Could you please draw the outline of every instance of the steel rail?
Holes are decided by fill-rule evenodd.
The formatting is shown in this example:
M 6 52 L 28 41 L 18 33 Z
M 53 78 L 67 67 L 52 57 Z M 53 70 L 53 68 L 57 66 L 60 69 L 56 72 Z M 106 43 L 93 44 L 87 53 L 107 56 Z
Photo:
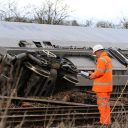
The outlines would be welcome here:
M 51 107 L 35 107 L 19 108 L 8 108 L 8 114 L 12 115 L 17 114 L 21 114 L 28 113 L 26 114 L 39 113 L 55 113 L 64 112 L 62 113 L 67 112 L 94 112 L 98 111 L 98 109 L 96 105 L 95 106 L 87 105 L 89 106 L 84 107 L 86 106 L 59 106 L 53 107 L 55 106 Z M 113 111 L 122 110 L 128 110 L 128 105 L 124 105 L 122 106 L 116 106 L 115 110 Z M 6 109 L 7 108 L 4 108 L 0 109 L 0 111 L 1 113 L 5 111 Z
M 75 121 L 75 125 L 81 124 L 79 125 L 88 124 L 97 121 L 99 118 L 99 113 L 96 105 L 90 105 L 86 104 L 86 106 L 50 106 L 42 107 L 38 107 L 14 108 L 8 108 L 6 115 L 2 115 L 6 109 L 5 108 L 1 108 L 0 111 L 1 112 L 0 116 L 0 120 L 4 119 L 7 126 L 11 126 L 11 125 L 15 126 L 21 123 L 22 121 L 24 126 L 28 126 L 32 124 L 35 126 L 47 124 L 50 122 L 55 125 L 63 121 L 63 122 L 70 121 Z M 128 115 L 128 105 L 123 105 L 125 106 L 116 106 L 116 107 L 113 113 L 110 115 L 115 116 L 115 114 L 124 114 L 124 117 L 127 113 Z
M 86 106 L 86 104 L 78 103 L 69 102 L 59 101 L 50 100 L 42 99 L 29 98 L 17 97 L 2 96 L 1 96 L 0 95 L 0 99 L 5 100 L 11 100 L 15 101 L 13 100 L 21 101 L 32 102 L 43 103 L 47 104 L 51 105 L 49 104 L 54 105 L 56 105 L 65 106 L 63 105 L 68 106 Z
M 25 126 L 25 124 L 27 124 L 34 123 L 32 124 L 37 123 L 45 123 L 51 121 L 55 123 L 55 122 L 68 121 L 73 121 L 71 120 L 82 122 L 86 123 L 85 122 L 85 120 L 87 124 L 88 121 L 93 121 L 98 119 L 99 117 L 99 112 L 93 112 L 91 113 L 65 113 L 53 114 L 49 114 L 33 115 L 8 115 L 0 116 L 0 120 L 2 120 L 4 118 L 5 121 L 6 119 L 6 123 L 7 125 L 12 124 L 17 124 L 22 122 L 23 121 Z M 124 114 L 122 113 L 128 114 L 128 111 L 116 111 L 111 113 L 113 117 L 113 114 Z

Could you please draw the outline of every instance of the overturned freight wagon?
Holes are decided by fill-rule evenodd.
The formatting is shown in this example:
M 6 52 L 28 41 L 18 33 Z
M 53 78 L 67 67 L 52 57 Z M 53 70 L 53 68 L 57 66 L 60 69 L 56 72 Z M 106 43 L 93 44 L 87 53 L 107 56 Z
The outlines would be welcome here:
M 77 27 L 70 27 L 58 26 L 27 24 L 2 22 L 0 25 L 1 29 L 3 29 L 3 34 L 0 35 L 0 41 L 1 46 L 0 50 L 1 70 L 1 74 L 0 78 L 1 86 L 0 90 L 2 95 L 10 95 L 14 90 L 17 95 L 22 97 L 33 96 L 50 96 L 55 94 L 59 92 L 70 90 L 78 90 L 82 91 L 91 90 L 92 84 L 93 82 L 78 75 L 78 72 L 82 70 L 87 71 L 94 70 L 95 66 L 95 58 L 91 55 L 92 51 L 91 47 L 98 42 L 98 43 L 103 44 L 108 52 L 112 58 L 113 66 L 113 79 L 114 93 L 118 96 L 122 89 L 128 77 L 127 70 L 125 61 L 120 57 L 114 56 L 119 52 L 108 49 L 110 47 L 118 49 L 121 53 L 121 55 L 125 56 L 126 62 L 128 55 L 128 47 L 127 38 L 122 38 L 122 35 L 126 37 L 128 31 L 124 30 L 104 29 L 89 28 Z M 124 94 L 127 95 L 127 87 Z M 19 32 L 21 34 L 15 34 Z M 100 34 L 95 34 L 98 32 Z M 108 36 L 111 34 L 111 37 Z M 117 34 L 120 33 L 120 35 Z
M 87 91 L 87 90 L 91 90 L 92 85 L 92 81 L 78 75 L 78 72 L 82 70 L 87 71 L 93 71 L 95 67 L 95 59 L 91 54 L 92 50 L 78 49 L 62 49 L 64 48 L 56 49 L 49 49 L 37 48 L 33 49 L 25 48 L 20 47 L 22 48 L 1 48 L 0 52 L 1 58 L 1 76 L 0 80 L 1 84 L 1 93 L 3 93 L 3 95 L 10 95 L 10 94 L 14 88 L 17 92 L 17 95 L 22 97 L 33 96 L 50 96 L 62 91 L 72 90 L 76 90 L 77 89 Z M 120 63 L 117 59 L 113 58 L 111 54 L 109 55 L 112 57 L 113 65 L 113 80 L 114 90 L 115 94 L 119 95 L 119 91 L 120 92 L 128 77 L 126 67 Z M 127 51 L 123 51 L 125 55 L 127 55 Z
M 56 93 L 56 92 L 69 89 L 73 85 L 77 83 L 78 83 L 77 75 L 78 71 L 75 65 L 68 59 L 64 57 L 57 56 L 53 53 L 49 51 L 41 49 L 32 49 L 34 50 L 26 49 L 27 50 L 20 48 L 21 49 L 2 48 L 1 59 L 1 93 L 3 92 L 4 95 L 11 95 L 9 94 L 13 91 L 10 90 L 16 90 L 17 95 L 22 97 L 33 96 L 50 96 Z M 70 86 L 67 85 L 70 83 Z

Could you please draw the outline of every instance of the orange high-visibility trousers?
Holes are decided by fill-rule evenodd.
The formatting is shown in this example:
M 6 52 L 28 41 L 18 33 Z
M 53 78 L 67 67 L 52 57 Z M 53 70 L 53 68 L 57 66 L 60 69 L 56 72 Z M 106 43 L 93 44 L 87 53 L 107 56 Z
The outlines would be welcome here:
M 97 103 L 100 115 L 100 123 L 103 124 L 111 124 L 110 111 L 110 93 L 108 92 L 102 93 L 104 92 L 98 92 L 96 93 L 97 99 Z

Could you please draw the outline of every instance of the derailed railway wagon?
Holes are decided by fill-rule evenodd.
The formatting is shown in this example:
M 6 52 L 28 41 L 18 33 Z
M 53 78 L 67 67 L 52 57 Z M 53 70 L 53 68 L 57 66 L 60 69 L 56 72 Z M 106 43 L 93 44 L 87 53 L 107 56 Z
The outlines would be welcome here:
M 72 86 L 78 82 L 77 75 L 78 71 L 75 65 L 68 59 L 64 57 L 57 56 L 53 53 L 48 50 L 40 49 L 25 49 L 21 48 L 17 49 L 7 48 L 2 48 L 1 52 L 4 51 L 4 55 L 3 52 L 1 54 L 1 86 L 2 87 L 6 86 L 3 84 L 7 83 L 6 88 L 5 87 L 3 91 L 2 88 L 1 88 L 1 92 L 5 93 L 5 95 L 10 95 L 11 91 L 11 90 L 15 89 L 18 96 L 24 97 L 31 96 L 50 96 L 54 94 L 59 91 L 71 89 Z M 70 84 L 70 86 L 67 85 Z
M 121 56 L 117 57 L 118 52 L 108 49 L 110 47 L 118 49 L 125 57 L 126 61 L 128 56 L 127 43 L 127 30 L 99 29 L 93 28 L 71 27 L 57 26 L 28 24 L 24 24 L 3 22 L 0 25 L 3 33 L 0 35 L 1 43 L 0 53 L 1 67 L 1 74 L 0 78 L 1 86 L 0 90 L 3 95 L 10 95 L 14 91 L 17 95 L 22 97 L 35 96 L 50 96 L 62 91 L 73 90 L 81 91 L 85 92 L 92 89 L 92 83 L 93 82 L 78 75 L 78 72 L 82 70 L 87 71 L 94 70 L 95 66 L 95 59 L 92 55 L 92 49 L 91 49 L 93 45 L 99 43 L 104 45 L 107 51 L 110 55 L 112 59 L 113 65 L 113 85 L 114 89 L 113 93 L 115 96 L 119 96 L 123 86 L 124 86 L 128 77 L 127 70 L 125 60 Z M 127 95 L 127 89 L 126 87 L 124 95 Z
M 83 77 L 78 74 L 81 70 L 84 71 L 93 71 L 95 67 L 95 59 L 92 54 L 91 55 L 92 51 L 91 49 L 85 49 L 57 48 L 51 49 L 45 48 L 45 49 L 41 47 L 39 48 L 29 48 L 23 47 L 15 48 L 3 47 L 0 49 L 1 65 L 1 75 L 0 79 L 1 85 L 1 94 L 6 95 L 11 95 L 11 93 L 15 90 L 16 95 L 22 97 L 36 96 L 40 97 L 44 96 L 49 97 L 47 96 L 52 96 L 58 93 L 66 91 L 78 91 L 85 92 L 90 90 L 91 92 L 92 85 L 92 81 Z M 128 77 L 127 70 L 126 65 L 127 67 L 127 55 L 128 57 L 127 51 L 122 51 L 122 53 L 116 50 L 110 49 L 106 50 L 110 55 L 112 59 L 113 65 L 113 87 L 114 89 L 113 94 L 116 98 L 117 97 L 119 96 L 123 88 Z M 124 92 L 124 96 L 128 95 L 127 93 L 128 87 L 127 87 Z M 119 58 L 116 57 L 117 53 Z M 118 55 L 122 55 L 124 58 L 120 56 Z

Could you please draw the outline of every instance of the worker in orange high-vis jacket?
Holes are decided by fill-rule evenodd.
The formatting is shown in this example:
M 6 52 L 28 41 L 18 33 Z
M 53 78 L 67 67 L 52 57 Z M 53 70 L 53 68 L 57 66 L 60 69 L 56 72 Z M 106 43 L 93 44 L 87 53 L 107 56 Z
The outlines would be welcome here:
M 110 94 L 112 91 L 112 62 L 110 58 L 106 52 L 105 51 L 103 46 L 101 45 L 95 45 L 93 48 L 93 53 L 96 57 L 96 68 L 94 72 L 90 72 L 90 74 L 89 78 L 92 80 L 94 80 L 92 90 L 93 91 L 96 93 L 98 109 L 99 109 L 100 117 L 100 122 L 98 122 L 102 125 L 109 125 L 111 124 L 110 111 Z

